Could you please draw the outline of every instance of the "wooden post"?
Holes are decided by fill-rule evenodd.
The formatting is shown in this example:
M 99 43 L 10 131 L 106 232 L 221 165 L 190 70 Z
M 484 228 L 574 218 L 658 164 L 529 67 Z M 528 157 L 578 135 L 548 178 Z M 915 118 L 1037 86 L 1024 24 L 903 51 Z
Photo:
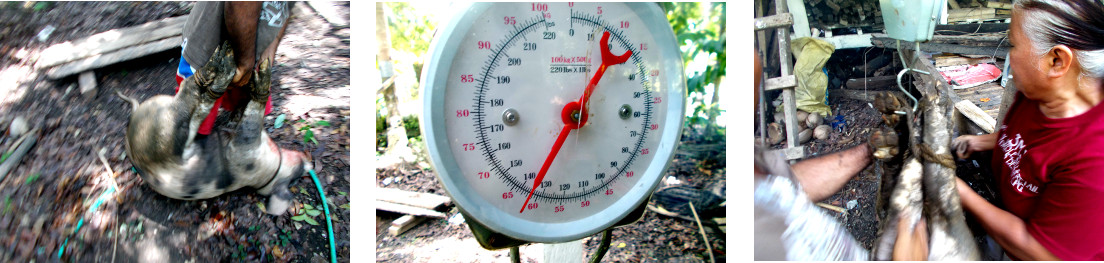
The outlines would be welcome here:
M 548 243 L 544 244 L 544 262 L 582 263 L 584 259 L 583 244 L 581 239 L 579 240 L 571 241 L 563 243 Z

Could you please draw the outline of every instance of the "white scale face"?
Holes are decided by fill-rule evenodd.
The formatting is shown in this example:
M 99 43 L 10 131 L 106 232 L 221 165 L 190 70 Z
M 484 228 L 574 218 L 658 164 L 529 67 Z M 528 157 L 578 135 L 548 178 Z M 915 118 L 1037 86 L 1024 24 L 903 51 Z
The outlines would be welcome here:
M 679 138 L 682 123 L 685 91 L 681 57 L 670 26 L 659 6 L 649 3 L 479 3 L 464 8 L 436 38 L 427 66 L 425 131 L 437 172 L 450 195 L 469 216 L 495 231 L 519 239 L 537 242 L 560 242 L 579 239 L 609 227 L 647 199 L 664 173 Z

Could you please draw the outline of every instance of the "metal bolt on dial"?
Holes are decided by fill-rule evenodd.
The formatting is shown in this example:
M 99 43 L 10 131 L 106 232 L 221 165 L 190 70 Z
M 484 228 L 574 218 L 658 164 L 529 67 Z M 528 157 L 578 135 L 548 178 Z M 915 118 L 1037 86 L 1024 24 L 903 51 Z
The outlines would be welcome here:
M 630 116 L 631 118 L 632 108 L 627 104 L 625 104 L 620 107 L 619 111 L 619 115 L 621 119 L 625 120 L 629 119 Z
M 520 117 L 516 110 L 511 108 L 504 111 L 503 116 L 502 115 L 503 121 L 506 125 L 511 126 L 515 125 L 519 121 Z

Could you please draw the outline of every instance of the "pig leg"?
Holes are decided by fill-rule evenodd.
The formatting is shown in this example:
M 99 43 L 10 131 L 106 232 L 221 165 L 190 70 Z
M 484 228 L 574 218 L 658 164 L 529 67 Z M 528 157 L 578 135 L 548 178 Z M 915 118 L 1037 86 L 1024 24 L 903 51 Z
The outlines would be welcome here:
M 263 128 L 265 106 L 271 84 L 271 60 L 262 59 L 249 84 L 244 88 L 250 88 L 252 95 L 243 110 L 237 129 L 238 133 L 230 142 L 230 156 L 246 156 L 250 158 L 233 158 L 229 161 L 235 173 L 243 174 L 245 178 L 252 178 L 250 184 L 258 189 L 258 193 L 270 196 L 268 208 L 270 214 L 278 215 L 283 213 L 290 204 L 293 197 L 288 188 L 291 180 L 305 174 L 309 168 L 301 153 L 293 151 L 280 149 L 269 137 Z
M 234 63 L 233 52 L 228 42 L 224 42 L 220 47 L 216 48 L 215 52 L 205 66 L 200 69 L 192 76 L 185 80 L 181 86 L 181 90 L 174 99 L 173 107 L 174 112 L 188 113 L 188 129 L 186 133 L 179 132 L 173 133 L 178 139 L 183 139 L 185 147 L 192 145 L 200 126 L 209 113 L 215 102 L 227 89 L 234 75 L 235 64 Z M 190 155 L 185 152 L 185 156 Z M 183 136 L 187 138 L 178 138 Z

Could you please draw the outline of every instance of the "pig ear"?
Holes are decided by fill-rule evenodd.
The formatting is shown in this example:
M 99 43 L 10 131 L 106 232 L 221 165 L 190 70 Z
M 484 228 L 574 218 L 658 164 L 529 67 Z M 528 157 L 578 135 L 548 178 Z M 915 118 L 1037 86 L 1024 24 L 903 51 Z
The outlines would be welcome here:
M 276 189 L 275 189 L 273 194 L 269 198 L 267 207 L 268 211 L 265 211 L 272 215 L 279 216 L 285 213 L 288 207 L 290 207 L 292 194 L 285 187 L 281 187 Z

